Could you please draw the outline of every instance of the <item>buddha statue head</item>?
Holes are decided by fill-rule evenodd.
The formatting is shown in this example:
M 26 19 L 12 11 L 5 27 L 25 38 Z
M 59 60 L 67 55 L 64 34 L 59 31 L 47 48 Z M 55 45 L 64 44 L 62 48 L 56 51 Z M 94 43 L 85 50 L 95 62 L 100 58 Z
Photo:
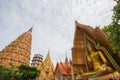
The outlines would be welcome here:
M 90 44 L 91 43 L 87 44 L 86 48 L 87 46 L 87 50 L 89 53 L 93 52 L 92 45 Z

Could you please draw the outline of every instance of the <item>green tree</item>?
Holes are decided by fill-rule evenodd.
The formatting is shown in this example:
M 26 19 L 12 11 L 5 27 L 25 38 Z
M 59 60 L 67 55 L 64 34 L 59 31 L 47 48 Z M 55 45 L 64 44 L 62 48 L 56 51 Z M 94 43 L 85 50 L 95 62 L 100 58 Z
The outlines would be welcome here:
M 113 14 L 112 19 L 113 17 L 112 22 L 112 23 L 107 26 L 104 27 L 103 31 L 105 31 L 108 35 L 108 40 L 111 44 L 115 54 L 116 52 L 120 57 L 120 0 L 115 0 L 117 4 L 114 6 L 113 10 Z
M 13 67 L 7 68 L 3 66 L 0 66 L 0 80 L 13 80 L 15 77 L 16 71 Z
M 39 69 L 38 71 L 36 67 L 31 67 L 27 65 L 21 65 L 16 68 L 13 68 L 15 67 L 11 65 L 11 67 L 9 68 L 3 67 L 5 66 L 0 66 L 0 80 L 30 80 L 35 79 L 38 75 L 39 77 L 40 72 Z
M 26 65 L 22 65 L 18 67 L 16 79 L 19 80 L 30 80 L 34 79 L 38 76 L 39 76 L 40 73 L 39 69 L 38 71 L 36 67 L 30 67 Z
M 3 66 L 0 66 L 0 80 L 5 80 L 6 70 L 7 69 Z

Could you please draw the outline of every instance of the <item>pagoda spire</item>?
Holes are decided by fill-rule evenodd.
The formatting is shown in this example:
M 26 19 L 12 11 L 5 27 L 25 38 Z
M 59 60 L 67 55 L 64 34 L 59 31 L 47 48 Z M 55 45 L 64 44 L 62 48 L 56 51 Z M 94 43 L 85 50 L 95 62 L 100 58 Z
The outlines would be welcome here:
M 32 33 L 32 28 L 30 28 L 30 29 L 19 36 L 17 37 L 19 38 L 17 38 L 13 41 L 0 52 L 3 54 L 0 54 L 0 58 L 2 58 L 2 60 L 0 60 L 0 65 L 3 65 L 7 67 L 10 67 L 9 63 L 12 63 L 15 67 L 21 65 L 21 64 L 25 64 L 29 65 L 30 59 L 31 50 L 32 36 L 31 31 Z
M 65 64 L 66 64 L 70 63 L 68 62 L 67 51 L 66 53 Z
M 33 23 L 32 27 L 27 31 L 32 32 L 34 24 Z
M 46 57 L 48 59 L 50 59 L 50 51 L 49 49 Z

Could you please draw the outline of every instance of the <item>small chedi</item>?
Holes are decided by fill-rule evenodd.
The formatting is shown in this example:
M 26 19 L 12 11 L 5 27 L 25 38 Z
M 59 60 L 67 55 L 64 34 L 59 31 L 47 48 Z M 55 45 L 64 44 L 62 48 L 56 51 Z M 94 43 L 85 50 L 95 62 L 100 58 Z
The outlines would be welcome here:
M 43 57 L 43 56 L 39 54 L 35 54 L 32 60 L 31 65 L 32 66 L 36 67 L 40 65 L 42 63 Z
M 76 79 L 77 78 L 103 78 L 118 77 L 116 76 L 120 75 L 119 73 L 120 69 L 119 64 L 117 61 L 116 57 L 114 56 L 115 54 L 113 53 L 111 45 L 108 43 L 107 39 L 107 35 L 101 30 L 97 27 L 98 28 L 93 29 L 92 27 L 85 25 L 81 24 L 76 21 L 75 26 L 76 26 L 75 31 L 74 39 L 73 43 L 72 54 L 72 59 L 74 71 L 78 72 L 77 73 Z
M 6 67 L 10 67 L 11 63 L 14 67 L 20 66 L 18 65 L 24 64 L 29 65 L 30 61 L 31 50 L 32 36 L 32 28 L 30 28 L 30 29 L 21 35 L 7 46 L 1 51 L 0 52 L 0 65 L 2 65 Z

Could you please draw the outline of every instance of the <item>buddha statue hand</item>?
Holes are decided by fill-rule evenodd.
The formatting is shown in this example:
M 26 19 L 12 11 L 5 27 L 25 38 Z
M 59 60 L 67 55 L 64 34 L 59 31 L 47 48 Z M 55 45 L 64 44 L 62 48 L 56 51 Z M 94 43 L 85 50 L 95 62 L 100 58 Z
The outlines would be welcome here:
M 101 66 L 102 68 L 98 71 L 98 75 L 100 75 L 104 73 L 105 74 L 107 74 L 113 72 L 113 69 L 105 63 Z

